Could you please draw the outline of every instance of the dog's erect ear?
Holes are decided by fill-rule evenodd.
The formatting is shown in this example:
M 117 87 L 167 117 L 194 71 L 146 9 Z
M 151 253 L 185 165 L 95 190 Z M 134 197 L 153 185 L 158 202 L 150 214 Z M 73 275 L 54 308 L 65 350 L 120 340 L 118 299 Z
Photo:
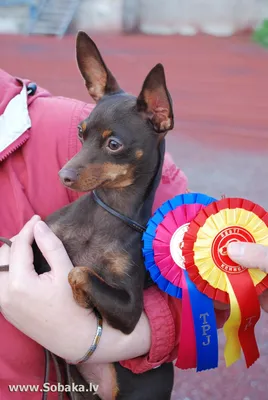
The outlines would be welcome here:
M 150 72 L 147 76 L 144 82 L 141 93 L 138 97 L 137 102 L 137 107 L 139 112 L 143 113 L 144 116 L 151 121 L 155 131 L 158 133 L 162 133 L 172 129 L 174 125 L 174 121 L 171 100 L 169 93 L 167 89 L 166 84 L 164 69 L 162 64 L 157 64 Z
M 120 91 L 121 90 L 118 84 L 113 76 L 106 66 L 96 45 L 85 32 L 80 31 L 77 36 L 76 43 L 76 53 L 78 66 L 81 73 L 85 81 L 86 86 L 91 97 L 97 102 L 106 94 L 112 94 Z

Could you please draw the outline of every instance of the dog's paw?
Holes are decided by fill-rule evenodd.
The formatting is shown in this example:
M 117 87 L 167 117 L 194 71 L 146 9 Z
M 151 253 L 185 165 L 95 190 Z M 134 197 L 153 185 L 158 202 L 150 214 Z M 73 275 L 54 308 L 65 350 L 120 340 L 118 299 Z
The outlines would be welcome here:
M 70 272 L 68 276 L 68 280 L 73 292 L 73 295 L 75 300 L 80 306 L 84 308 L 88 308 L 92 307 L 92 305 L 89 296 L 89 269 L 86 267 L 74 267 Z

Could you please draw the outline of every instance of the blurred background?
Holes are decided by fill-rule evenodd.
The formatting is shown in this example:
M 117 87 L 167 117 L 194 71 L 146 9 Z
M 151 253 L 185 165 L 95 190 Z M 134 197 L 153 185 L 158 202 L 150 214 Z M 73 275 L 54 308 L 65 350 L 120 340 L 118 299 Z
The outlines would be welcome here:
M 76 66 L 75 55 L 75 35 L 78 30 L 85 30 L 97 43 L 109 67 L 125 90 L 138 94 L 146 74 L 157 62 L 162 62 L 165 68 L 168 87 L 173 99 L 175 115 L 175 129 L 168 134 L 167 146 L 177 164 L 187 174 L 190 191 L 199 191 L 218 198 L 223 195 L 233 197 L 238 196 L 250 199 L 268 209 L 268 0 L 59 0 L 0 0 L 0 67 L 12 74 L 33 80 L 55 95 L 72 97 L 91 102 Z M 263 314 L 256 331 L 261 357 L 248 371 L 243 360 L 226 369 L 223 359 L 224 336 L 220 332 L 221 354 L 220 367 L 216 370 L 203 373 L 176 371 L 173 400 L 268 400 L 268 317 Z

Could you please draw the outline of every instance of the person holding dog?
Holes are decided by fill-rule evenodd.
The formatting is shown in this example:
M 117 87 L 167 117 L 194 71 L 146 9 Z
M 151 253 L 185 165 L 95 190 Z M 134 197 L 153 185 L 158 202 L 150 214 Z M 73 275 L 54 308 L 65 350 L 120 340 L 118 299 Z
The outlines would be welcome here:
M 94 106 L 77 100 L 53 96 L 41 87 L 35 87 L 30 80 L 13 77 L 0 69 L 0 183 L 1 187 L 0 206 L 0 235 L 13 240 L 14 244 L 11 249 L 5 244 L 0 249 L 0 265 L 10 264 L 9 272 L 0 272 L 0 398 L 4 400 L 12 396 L 9 385 L 37 385 L 41 389 L 44 379 L 45 364 L 44 347 L 65 359 L 75 362 L 85 355 L 93 341 L 96 331 L 96 317 L 92 310 L 86 310 L 75 303 L 67 277 L 73 266 L 62 244 L 41 219 L 78 198 L 78 193 L 69 190 L 61 184 L 58 174 L 63 165 L 77 153 L 81 146 L 78 136 L 78 124 L 91 113 Z M 103 320 L 103 332 L 97 350 L 84 365 L 120 361 L 123 366 L 136 374 L 145 372 L 171 361 L 176 357 L 179 333 L 180 301 L 166 295 L 154 285 L 144 291 L 144 311 L 134 331 L 129 335 L 124 335 L 118 330 L 113 329 Z M 166 153 L 161 180 L 154 201 L 153 212 L 165 201 L 178 194 L 186 192 L 187 187 L 187 179 L 184 174 L 174 163 L 170 155 Z M 33 269 L 31 244 L 34 237 L 51 268 L 51 272 L 39 277 Z M 40 391 L 28 391 L 18 393 L 20 399 L 36 400 L 41 398 Z M 56 374 L 51 363 L 50 382 L 56 383 Z M 57 398 L 57 393 L 51 392 L 49 398 Z
M 18 79 L 0 70 L 0 115 L 5 117 L 0 120 L 0 178 L 1 189 L 0 206 L 1 236 L 13 238 L 12 249 L 5 245 L 0 248 L 0 265 L 10 264 L 9 272 L 0 272 L 0 397 L 5 400 L 11 397 L 8 385 L 17 384 L 42 386 L 44 374 L 44 361 L 43 346 L 62 358 L 75 362 L 86 353 L 93 340 L 96 330 L 96 318 L 92 311 L 81 308 L 74 301 L 67 277 L 73 266 L 62 244 L 42 220 L 55 210 L 77 199 L 77 193 L 68 191 L 58 181 L 58 172 L 63 164 L 77 152 L 80 145 L 77 136 L 77 124 L 92 112 L 93 106 L 71 99 L 54 97 L 42 88 L 33 89 L 29 80 Z M 153 286 L 144 291 L 144 311 L 134 331 L 129 335 L 124 335 L 104 322 L 103 333 L 97 350 L 87 362 L 88 366 L 92 363 L 106 363 L 118 361 L 135 374 L 144 372 L 176 359 L 179 342 L 181 304 L 179 300 L 171 297 Z M 183 172 L 176 167 L 171 157 L 166 153 L 162 177 L 156 196 L 153 211 L 165 201 L 187 190 L 187 180 Z M 52 269 L 49 273 L 39 276 L 35 273 L 31 245 L 34 238 Z M 233 255 L 235 261 L 237 256 L 241 265 L 252 266 L 251 260 L 256 250 L 259 255 L 259 265 L 267 268 L 267 249 L 257 248 L 252 245 L 243 255 Z M 28 392 L 20 393 L 20 399 L 40 399 L 40 392 Z M 217 310 L 218 327 L 222 326 L 228 315 L 228 311 Z M 233 243 L 227 250 L 232 259 Z M 52 382 L 56 381 L 55 370 L 50 377 Z M 14 122 L 14 111 L 21 116 Z M 56 398 L 57 394 L 50 393 L 51 398 Z

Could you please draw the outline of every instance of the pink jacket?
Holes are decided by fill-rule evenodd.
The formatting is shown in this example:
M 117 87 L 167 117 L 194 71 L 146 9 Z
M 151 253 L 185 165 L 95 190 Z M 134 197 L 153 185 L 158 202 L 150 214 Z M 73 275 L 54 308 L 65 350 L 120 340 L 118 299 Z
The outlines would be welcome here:
M 58 172 L 66 162 L 78 151 L 80 144 L 77 138 L 77 124 L 91 112 L 93 106 L 76 100 L 52 96 L 42 88 L 38 87 L 36 94 L 28 97 L 28 106 L 32 127 L 25 132 L 4 150 L 0 154 L 0 183 L 1 187 L 0 206 L 0 235 L 10 237 L 16 234 L 33 214 L 38 214 L 43 218 L 68 203 L 78 198 L 78 194 L 68 190 L 61 184 L 58 178 Z M 152 346 L 150 352 L 146 356 L 122 362 L 124 366 L 137 373 L 145 371 L 162 363 L 176 358 L 180 324 L 180 302 L 168 296 L 153 286 L 144 292 L 144 307 L 150 321 L 152 332 Z M 14 384 L 29 384 L 42 385 L 44 374 L 44 355 L 42 347 L 16 329 L 0 315 L 0 400 L 9 399 L 11 395 L 7 385 Z M 156 195 L 154 210 L 170 198 L 186 191 L 187 183 L 185 175 L 174 164 L 171 157 L 166 154 L 162 179 Z M 21 92 L 22 86 L 20 82 L 0 69 L 0 116 L 4 111 L 9 101 Z M 41 394 L 28 392 L 19 394 L 19 399 L 39 399 Z M 55 375 L 51 375 L 51 381 L 55 380 Z M 28 80 L 23 81 L 28 84 Z

